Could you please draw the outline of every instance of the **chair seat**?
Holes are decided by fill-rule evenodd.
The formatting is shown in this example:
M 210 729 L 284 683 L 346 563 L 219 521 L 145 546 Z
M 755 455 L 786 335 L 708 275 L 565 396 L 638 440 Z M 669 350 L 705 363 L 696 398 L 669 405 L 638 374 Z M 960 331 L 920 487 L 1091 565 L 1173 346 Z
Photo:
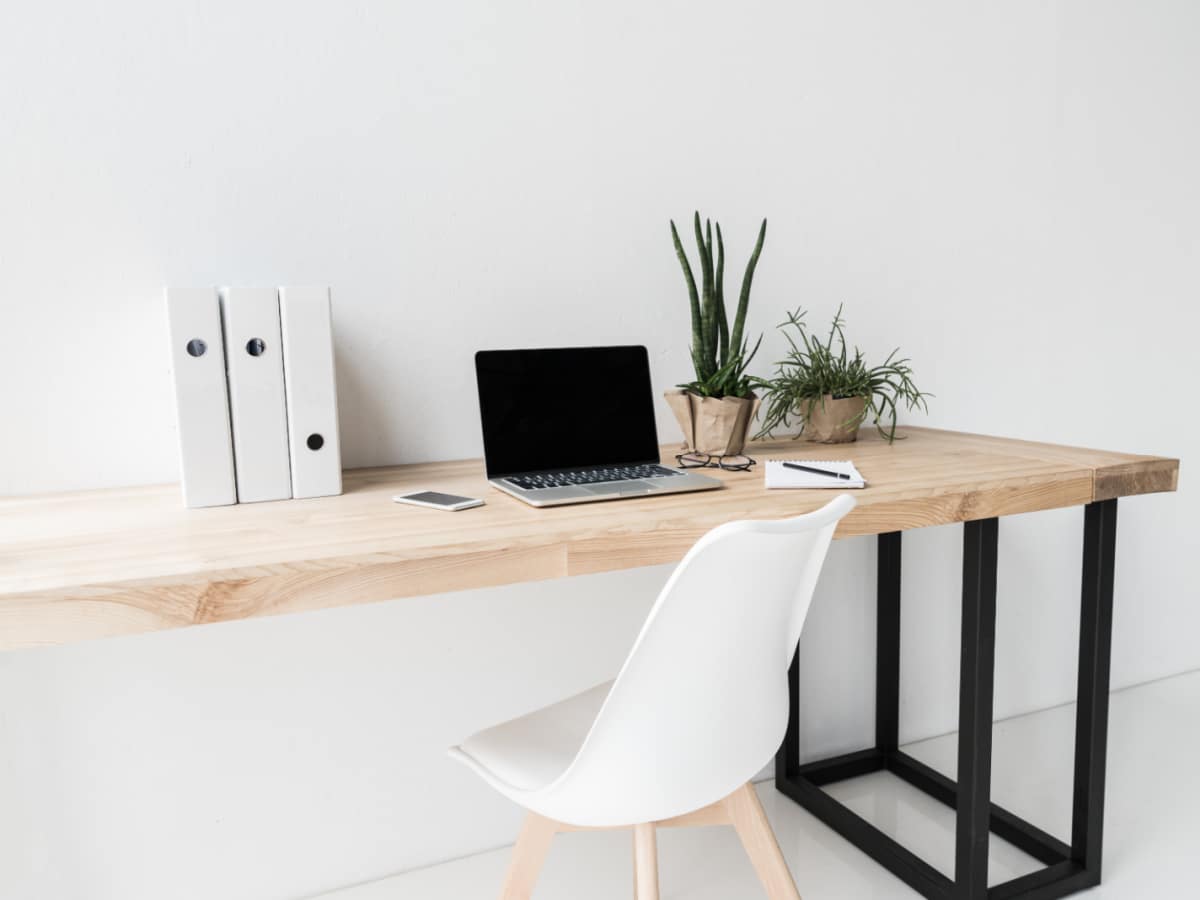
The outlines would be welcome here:
M 488 728 L 473 735 L 451 750 L 451 754 L 467 764 L 495 787 L 502 790 L 535 791 L 547 786 L 564 773 L 576 756 L 588 734 L 613 684 L 609 681 L 576 695 L 522 716 Z

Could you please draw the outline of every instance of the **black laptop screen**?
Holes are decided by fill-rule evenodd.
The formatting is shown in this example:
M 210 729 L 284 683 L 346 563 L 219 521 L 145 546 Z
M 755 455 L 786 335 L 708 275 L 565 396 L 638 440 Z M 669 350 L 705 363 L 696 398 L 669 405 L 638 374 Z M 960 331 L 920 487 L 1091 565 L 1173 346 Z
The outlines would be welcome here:
M 489 478 L 550 469 L 653 462 L 659 457 L 647 352 L 642 346 L 480 351 L 475 358 L 487 471 Z

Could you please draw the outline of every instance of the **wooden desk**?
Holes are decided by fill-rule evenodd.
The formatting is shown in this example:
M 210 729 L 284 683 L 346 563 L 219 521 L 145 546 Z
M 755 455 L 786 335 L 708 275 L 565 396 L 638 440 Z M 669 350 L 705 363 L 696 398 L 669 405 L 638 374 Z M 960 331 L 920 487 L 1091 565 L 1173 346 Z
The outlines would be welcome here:
M 1065 447 L 906 427 L 905 439 L 889 447 L 868 429 L 860 443 L 831 448 L 787 441 L 753 446 L 755 457 L 851 457 L 869 482 L 837 536 L 879 535 L 876 731 L 874 747 L 800 767 L 797 734 L 797 665 L 790 672 L 791 723 L 776 762 L 776 786 L 927 897 L 1049 900 L 1100 883 L 1117 497 L 1175 490 L 1179 463 L 1170 459 Z M 478 459 L 350 472 L 344 497 L 185 511 L 174 485 L 0 500 L 0 649 L 31 647 L 258 616 L 677 561 L 701 534 L 720 523 L 743 518 L 780 518 L 815 509 L 831 496 L 825 491 L 764 491 L 762 473 L 720 473 L 725 490 L 537 510 L 487 488 Z M 1072 839 L 1067 844 L 990 802 L 990 781 L 998 516 L 1085 505 L 1083 573 Z M 957 783 L 904 753 L 898 746 L 900 654 L 900 546 L 902 530 L 958 522 L 964 523 L 962 645 Z M 955 878 L 945 876 L 823 792 L 827 783 L 884 769 L 957 809 Z M 988 833 L 996 833 L 1046 864 L 1046 868 L 987 890 Z M 451 514 L 392 504 L 389 496 L 423 487 L 488 497 L 488 507 Z
M 487 487 L 479 459 L 348 472 L 341 497 L 187 511 L 174 485 L 0 499 L 0 650 L 62 643 L 223 621 L 677 561 L 699 536 L 717 524 L 741 518 L 780 518 L 814 509 L 829 498 L 823 491 L 764 491 L 762 473 L 716 473 L 728 486 L 719 491 L 534 510 Z M 1076 505 L 1133 494 L 1175 489 L 1177 460 L 1070 448 L 909 427 L 891 447 L 866 428 L 861 442 L 832 449 L 790 440 L 754 446 L 755 457 L 851 457 L 871 485 L 856 494 L 859 506 L 844 522 L 838 536 L 865 535 Z M 449 515 L 389 502 L 393 494 L 431 487 L 488 499 L 487 507 Z M 664 448 L 664 460 L 673 462 L 674 447 Z

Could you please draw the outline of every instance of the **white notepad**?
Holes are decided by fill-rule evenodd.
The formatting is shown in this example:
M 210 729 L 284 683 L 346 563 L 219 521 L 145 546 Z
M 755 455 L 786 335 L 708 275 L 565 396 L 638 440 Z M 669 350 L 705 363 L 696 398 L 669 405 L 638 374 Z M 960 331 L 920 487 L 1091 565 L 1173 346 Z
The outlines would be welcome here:
M 852 461 L 824 461 L 803 459 L 794 461 L 800 464 L 842 473 L 849 475 L 849 480 L 788 468 L 780 460 L 767 460 L 765 468 L 765 484 L 767 489 L 820 489 L 824 488 L 841 489 L 863 488 L 866 483 Z

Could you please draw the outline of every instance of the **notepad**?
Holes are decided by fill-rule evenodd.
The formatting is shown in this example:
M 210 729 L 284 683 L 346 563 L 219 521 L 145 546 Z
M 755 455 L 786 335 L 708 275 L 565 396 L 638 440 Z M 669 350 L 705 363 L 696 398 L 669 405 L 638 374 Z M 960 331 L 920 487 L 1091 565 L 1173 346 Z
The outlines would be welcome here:
M 767 460 L 765 468 L 765 484 L 768 489 L 848 489 L 863 488 L 866 483 L 852 461 L 834 461 L 801 459 L 794 462 L 814 467 L 844 473 L 850 476 L 849 480 L 837 478 L 785 467 L 782 460 Z

